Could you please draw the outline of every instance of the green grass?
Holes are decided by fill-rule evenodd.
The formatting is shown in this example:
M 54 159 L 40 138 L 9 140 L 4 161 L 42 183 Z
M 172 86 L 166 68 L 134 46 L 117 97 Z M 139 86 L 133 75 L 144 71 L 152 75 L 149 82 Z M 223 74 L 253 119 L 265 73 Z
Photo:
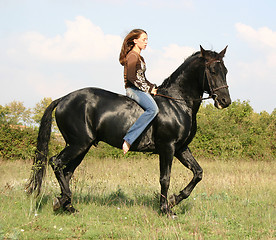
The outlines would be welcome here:
M 52 210 L 52 200 L 60 191 L 51 169 L 49 169 L 45 182 L 42 195 L 36 200 L 31 197 L 27 197 L 24 191 L 24 185 L 30 173 L 31 163 L 20 161 L 0 161 L 0 239 L 276 239 L 275 227 L 276 223 L 276 166 L 275 162 L 257 162 L 241 160 L 229 161 L 208 161 L 203 159 L 199 161 L 204 170 L 203 180 L 197 186 L 189 198 L 181 203 L 173 209 L 178 215 L 178 219 L 172 219 L 160 214 L 159 209 L 159 171 L 157 155 L 149 158 L 96 159 L 90 157 L 84 160 L 77 170 L 71 183 L 71 188 L 73 192 L 73 204 L 80 212 L 74 215 L 62 214 L 55 214 Z M 177 193 L 190 181 L 192 174 L 177 161 L 174 161 L 171 181 L 170 194 Z

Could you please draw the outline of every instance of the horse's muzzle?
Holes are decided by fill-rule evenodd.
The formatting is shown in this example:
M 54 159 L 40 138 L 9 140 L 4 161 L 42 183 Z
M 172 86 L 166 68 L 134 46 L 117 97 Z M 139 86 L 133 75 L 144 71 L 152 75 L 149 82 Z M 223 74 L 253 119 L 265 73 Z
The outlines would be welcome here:
M 214 101 L 214 106 L 219 109 L 222 109 L 227 107 L 231 104 L 231 100 L 230 97 L 224 98 L 225 97 L 220 97 L 216 94 L 213 94 L 212 97 Z

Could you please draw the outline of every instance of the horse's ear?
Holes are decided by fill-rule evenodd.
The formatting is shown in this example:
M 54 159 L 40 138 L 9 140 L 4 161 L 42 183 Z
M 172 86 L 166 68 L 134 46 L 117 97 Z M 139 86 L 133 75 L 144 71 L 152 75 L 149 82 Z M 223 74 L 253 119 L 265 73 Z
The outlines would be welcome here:
M 206 52 L 202 46 L 200 44 L 201 57 L 205 58 L 205 54 Z
M 222 50 L 219 54 L 220 58 L 222 59 L 225 55 L 228 45 L 225 47 L 226 48 Z

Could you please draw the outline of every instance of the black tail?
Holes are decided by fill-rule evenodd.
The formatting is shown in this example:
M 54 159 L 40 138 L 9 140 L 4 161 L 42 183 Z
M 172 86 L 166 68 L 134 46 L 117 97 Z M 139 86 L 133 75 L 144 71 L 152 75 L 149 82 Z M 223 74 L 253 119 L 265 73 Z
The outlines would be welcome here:
M 33 163 L 31 175 L 26 187 L 27 194 L 31 194 L 35 191 L 37 191 L 37 197 L 40 193 L 43 178 L 45 174 L 46 170 L 48 150 L 48 144 L 50 139 L 52 122 L 52 113 L 53 111 L 61 100 L 63 98 L 61 98 L 54 101 L 47 107 L 41 120 L 37 141 L 37 145 L 35 155 L 34 161 Z

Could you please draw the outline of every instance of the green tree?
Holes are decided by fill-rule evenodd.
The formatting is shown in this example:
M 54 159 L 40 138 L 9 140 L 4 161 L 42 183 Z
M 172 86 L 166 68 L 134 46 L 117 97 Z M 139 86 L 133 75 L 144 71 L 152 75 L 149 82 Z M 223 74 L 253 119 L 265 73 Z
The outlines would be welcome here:
M 5 105 L 5 107 L 1 106 L 0 110 L 0 114 L 1 120 L 10 124 L 15 125 L 19 124 L 22 125 L 26 125 L 31 124 L 31 111 L 30 109 L 25 107 L 23 103 L 23 102 L 16 101 L 12 101 L 11 103 Z
M 8 115 L 10 111 L 8 108 L 1 105 L 0 106 L 0 124 L 3 124 L 7 122 L 6 115 L 7 117 L 7 113 Z
M 50 98 L 43 98 L 40 102 L 36 104 L 36 105 L 33 109 L 33 114 L 32 118 L 33 120 L 36 124 L 40 124 L 41 119 L 44 113 L 44 112 L 48 106 L 49 106 L 52 101 L 52 99 Z M 53 111 L 53 124 L 52 122 L 53 129 L 56 133 L 57 132 L 59 131 L 55 121 L 55 119 L 54 115 L 55 111 Z
M 227 109 L 227 113 L 229 116 L 229 118 L 233 120 L 237 123 L 247 122 L 250 118 L 251 114 L 254 112 L 252 106 L 251 108 L 250 103 L 249 101 L 245 101 L 241 102 L 238 98 L 238 100 L 233 102 Z
M 212 104 L 202 105 L 197 116 L 198 124 L 198 131 L 194 140 L 191 144 L 191 148 L 195 150 L 195 154 L 202 156 L 218 156 L 226 159 L 233 158 L 247 157 L 247 158 L 268 160 L 275 159 L 275 155 L 276 149 L 275 144 L 276 140 L 275 133 L 276 130 L 275 111 L 271 114 L 266 113 L 268 112 L 255 113 L 250 105 L 248 101 L 244 101 L 236 100 L 228 108 L 221 110 L 216 109 Z
M 52 99 L 50 98 L 44 98 L 38 103 L 37 103 L 33 109 L 33 118 L 34 122 L 40 124 L 40 122 L 45 110 L 50 104 L 52 101 Z

